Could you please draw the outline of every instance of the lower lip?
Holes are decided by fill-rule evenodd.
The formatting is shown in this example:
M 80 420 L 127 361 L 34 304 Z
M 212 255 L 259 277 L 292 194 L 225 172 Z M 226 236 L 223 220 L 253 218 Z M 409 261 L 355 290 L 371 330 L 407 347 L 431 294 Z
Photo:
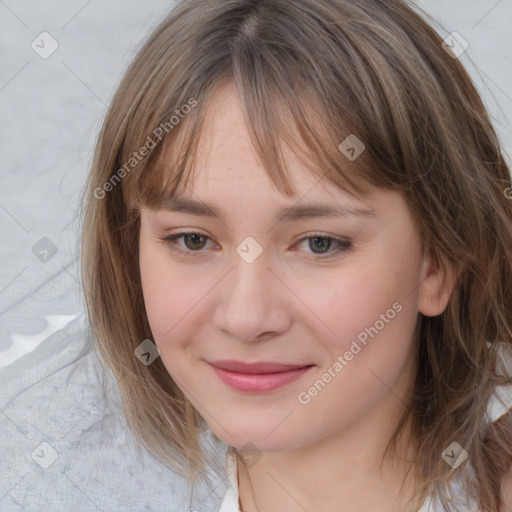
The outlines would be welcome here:
M 230 371 L 213 366 L 211 366 L 222 382 L 239 391 L 258 392 L 270 391 L 281 387 L 298 379 L 311 369 L 311 366 L 276 373 L 258 374 L 246 374 Z

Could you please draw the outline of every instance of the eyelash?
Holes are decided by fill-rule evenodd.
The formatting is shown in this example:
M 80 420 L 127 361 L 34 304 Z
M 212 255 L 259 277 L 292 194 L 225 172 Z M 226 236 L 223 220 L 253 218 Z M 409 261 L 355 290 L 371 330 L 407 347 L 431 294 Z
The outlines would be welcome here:
M 202 252 L 202 250 L 193 251 L 191 250 L 185 250 L 177 247 L 176 240 L 191 235 L 199 235 L 211 241 L 211 238 L 200 233 L 194 232 L 182 232 L 159 238 L 161 242 L 174 252 L 178 252 L 183 254 L 187 257 L 196 257 L 196 253 Z M 338 248 L 336 250 L 325 255 L 321 255 L 315 254 L 315 259 L 322 260 L 334 257 L 339 254 L 348 250 L 352 247 L 352 243 L 348 240 L 340 239 L 320 234 L 314 234 L 299 240 L 298 243 L 316 238 L 321 239 L 325 239 L 333 241 L 338 244 Z

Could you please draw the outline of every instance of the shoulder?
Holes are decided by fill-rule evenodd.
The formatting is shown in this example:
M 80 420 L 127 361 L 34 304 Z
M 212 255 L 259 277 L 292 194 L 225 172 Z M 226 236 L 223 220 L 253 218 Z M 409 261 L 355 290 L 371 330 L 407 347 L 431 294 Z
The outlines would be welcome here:
M 188 480 L 165 466 L 139 445 L 126 424 L 116 380 L 100 364 L 88 340 L 86 317 L 82 316 L 44 341 L 33 351 L 6 368 L 0 377 L 0 473 L 0 489 L 5 489 L 0 506 L 1 510 L 125 510 L 129 507 L 134 510 L 152 510 L 156 512 L 175 512 L 188 509 L 190 486 Z

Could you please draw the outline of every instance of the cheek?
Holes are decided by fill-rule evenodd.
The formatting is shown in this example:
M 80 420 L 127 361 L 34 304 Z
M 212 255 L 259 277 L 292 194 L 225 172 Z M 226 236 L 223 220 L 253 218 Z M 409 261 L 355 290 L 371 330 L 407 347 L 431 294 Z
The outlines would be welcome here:
M 165 317 L 164 313 L 167 307 L 169 296 L 166 292 L 168 279 L 165 273 L 165 267 L 158 257 L 145 240 L 141 237 L 139 256 L 139 264 L 144 301 L 147 317 L 154 336 L 158 339 L 165 328 Z
M 302 297 L 309 308 L 310 328 L 318 330 L 319 326 L 327 341 L 331 355 L 342 353 L 349 349 L 352 341 L 358 337 L 363 343 L 366 338 L 371 339 L 368 329 L 374 336 L 376 328 L 380 337 L 387 331 L 389 336 L 394 338 L 402 328 L 408 333 L 415 324 L 417 297 L 413 290 L 417 287 L 417 271 L 415 263 L 411 259 L 408 265 L 400 260 L 381 254 L 379 258 L 361 259 L 320 280 L 304 279 L 298 294 Z
M 154 342 L 160 350 L 160 356 L 165 367 L 169 374 L 182 389 L 187 381 L 186 365 L 184 360 L 187 351 L 188 341 L 194 338 L 194 330 L 197 325 L 197 315 L 201 314 L 199 307 L 201 297 L 208 291 L 198 287 L 197 280 L 192 277 L 184 277 L 183 272 L 178 273 L 160 256 L 152 254 L 141 249 L 140 258 L 140 269 L 146 313 L 153 337 Z
M 156 342 L 163 347 L 184 338 L 188 330 L 192 329 L 194 324 L 193 320 L 200 312 L 200 299 L 206 295 L 208 288 L 197 284 L 197 279 L 184 277 L 177 273 L 173 274 L 157 265 L 145 266 L 141 263 L 141 275 L 145 307 L 149 323 Z
M 143 295 L 146 312 L 153 335 L 159 348 L 165 347 L 169 340 L 178 339 L 177 333 L 186 325 L 187 315 L 199 301 L 203 287 L 199 286 L 197 280 L 190 276 L 176 265 L 171 265 L 165 251 L 142 238 L 140 246 L 139 261 Z
M 393 389 L 396 396 L 401 397 L 404 391 L 395 387 L 396 380 L 404 378 L 414 360 L 414 347 L 413 336 L 417 317 L 416 298 L 410 289 L 414 287 L 414 268 L 404 268 L 382 272 L 382 266 L 360 265 L 345 275 L 341 273 L 335 284 L 331 284 L 326 298 L 323 302 L 318 298 L 315 308 L 321 318 L 334 333 L 323 329 L 328 334 L 320 338 L 316 334 L 317 348 L 321 345 L 324 352 L 318 373 L 301 387 L 302 394 L 297 397 L 300 408 L 308 417 L 322 417 L 324 423 L 322 428 L 328 430 L 342 424 L 349 423 L 363 411 L 379 401 L 389 389 Z M 326 404 L 337 404 L 332 407 Z
M 140 270 L 146 313 L 153 337 L 154 342 L 160 350 L 160 355 L 165 368 L 179 386 L 183 389 L 190 387 L 190 361 L 196 359 L 194 339 L 197 339 L 197 331 L 208 323 L 212 305 L 211 295 L 219 278 L 215 273 L 207 269 L 201 273 L 191 266 L 170 261 L 169 255 L 154 243 L 146 245 L 141 244 L 140 255 Z

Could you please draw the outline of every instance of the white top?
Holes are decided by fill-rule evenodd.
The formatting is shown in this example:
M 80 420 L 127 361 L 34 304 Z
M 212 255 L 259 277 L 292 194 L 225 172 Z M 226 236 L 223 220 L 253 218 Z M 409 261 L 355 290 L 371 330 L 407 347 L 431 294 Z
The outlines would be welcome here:
M 226 458 L 226 465 L 229 487 L 224 497 L 219 512 L 241 512 L 239 505 L 239 494 L 237 472 L 237 457 L 228 451 Z M 498 386 L 494 394 L 490 399 L 487 410 L 487 416 L 484 421 L 484 425 L 497 420 L 512 408 L 512 386 Z M 479 512 L 476 504 L 463 494 L 461 481 L 457 480 L 452 487 L 453 492 L 457 499 L 460 512 Z M 505 345 L 501 344 L 500 356 L 504 364 L 498 372 L 502 375 L 506 372 L 512 375 L 512 355 L 508 352 L 503 351 Z M 443 512 L 441 505 L 434 502 L 433 498 L 429 496 L 425 501 L 419 512 Z

